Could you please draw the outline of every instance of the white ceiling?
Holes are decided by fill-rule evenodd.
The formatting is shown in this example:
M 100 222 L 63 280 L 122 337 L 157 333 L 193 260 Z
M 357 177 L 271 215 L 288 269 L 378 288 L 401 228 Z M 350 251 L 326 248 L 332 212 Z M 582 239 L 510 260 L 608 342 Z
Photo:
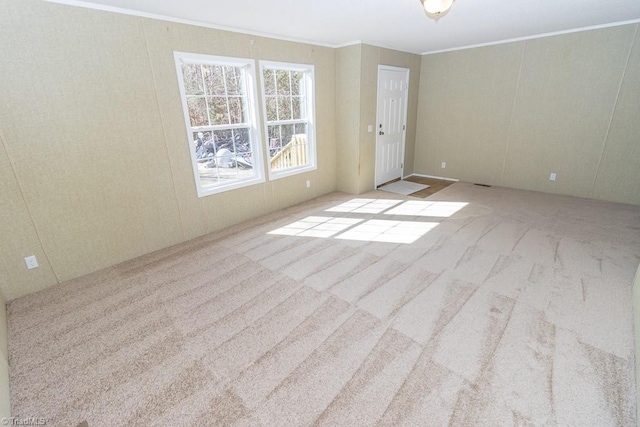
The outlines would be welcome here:
M 94 0 L 88 1 L 66 0 L 48 0 L 57 2 L 125 12 L 239 31 L 336 47 L 359 42 L 415 53 L 428 53 L 531 37 L 594 27 L 606 26 L 629 21 L 640 22 L 640 0 L 457 0 L 448 14 L 436 22 L 425 15 L 419 0 L 167 0 Z

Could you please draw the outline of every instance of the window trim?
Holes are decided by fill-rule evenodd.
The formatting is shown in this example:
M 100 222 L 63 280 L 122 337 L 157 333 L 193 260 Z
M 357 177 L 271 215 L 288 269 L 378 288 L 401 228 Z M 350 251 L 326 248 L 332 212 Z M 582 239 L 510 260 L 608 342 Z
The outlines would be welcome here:
M 259 67 L 262 102 L 263 124 L 263 134 L 265 138 L 265 148 L 267 168 L 267 172 L 270 180 L 275 180 L 315 170 L 317 169 L 317 157 L 315 103 L 315 69 L 313 64 L 302 64 L 259 60 Z M 306 95 L 307 123 L 307 129 L 308 157 L 309 161 L 306 165 L 284 169 L 279 171 L 275 171 L 271 170 L 268 125 L 275 122 L 267 122 L 267 109 L 264 73 L 264 69 L 270 69 L 302 72 L 305 80 Z M 282 124 L 286 124 L 284 120 L 276 122 Z
M 197 194 L 199 198 L 265 182 L 262 136 L 260 130 L 256 73 L 255 60 L 251 59 L 218 56 L 174 51 L 174 57 L 186 131 Z M 247 111 L 249 122 L 249 131 L 252 144 L 252 148 L 255 176 L 251 178 L 233 181 L 229 183 L 209 186 L 203 186 L 200 182 L 196 152 L 193 142 L 193 129 L 191 125 L 182 69 L 183 61 L 189 63 L 243 67 L 247 67 L 246 72 Z M 230 124 L 228 125 L 218 125 L 221 129 L 246 128 L 244 125 Z

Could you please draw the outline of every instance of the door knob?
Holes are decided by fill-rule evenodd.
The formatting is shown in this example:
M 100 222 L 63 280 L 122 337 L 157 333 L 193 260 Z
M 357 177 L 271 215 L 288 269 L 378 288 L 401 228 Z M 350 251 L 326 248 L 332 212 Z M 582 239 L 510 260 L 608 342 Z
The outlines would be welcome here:
M 383 131 L 379 131 L 379 135 L 384 135 L 384 132 Z

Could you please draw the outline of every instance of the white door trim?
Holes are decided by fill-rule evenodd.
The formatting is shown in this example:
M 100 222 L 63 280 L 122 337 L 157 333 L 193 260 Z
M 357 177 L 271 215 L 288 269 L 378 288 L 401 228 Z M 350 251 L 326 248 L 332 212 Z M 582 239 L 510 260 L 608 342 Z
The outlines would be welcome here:
M 374 172 L 374 190 L 379 186 L 377 177 L 378 173 L 377 162 L 378 154 L 379 120 L 379 113 L 378 109 L 379 103 L 380 71 L 385 70 L 406 72 L 406 82 L 405 89 L 406 93 L 404 105 L 404 129 L 402 137 L 402 168 L 400 178 L 404 178 L 404 171 L 406 140 L 406 131 L 408 112 L 409 83 L 410 79 L 410 69 L 407 68 L 378 64 L 378 72 L 376 86 L 376 123 L 374 127 L 376 140 L 375 145 Z

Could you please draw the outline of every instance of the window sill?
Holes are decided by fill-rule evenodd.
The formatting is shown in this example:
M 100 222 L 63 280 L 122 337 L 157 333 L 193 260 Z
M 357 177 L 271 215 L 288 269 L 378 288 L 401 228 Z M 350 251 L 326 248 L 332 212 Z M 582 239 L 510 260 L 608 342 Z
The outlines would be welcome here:
M 258 184 L 264 183 L 265 179 L 262 177 L 258 177 L 250 179 L 231 183 L 213 187 L 207 187 L 203 188 L 199 186 L 197 188 L 198 197 L 200 198 L 233 190 L 251 186 Z
M 318 166 L 314 165 L 310 165 L 306 166 L 294 168 L 292 168 L 276 171 L 269 171 L 269 180 L 271 181 L 292 176 L 316 170 Z

